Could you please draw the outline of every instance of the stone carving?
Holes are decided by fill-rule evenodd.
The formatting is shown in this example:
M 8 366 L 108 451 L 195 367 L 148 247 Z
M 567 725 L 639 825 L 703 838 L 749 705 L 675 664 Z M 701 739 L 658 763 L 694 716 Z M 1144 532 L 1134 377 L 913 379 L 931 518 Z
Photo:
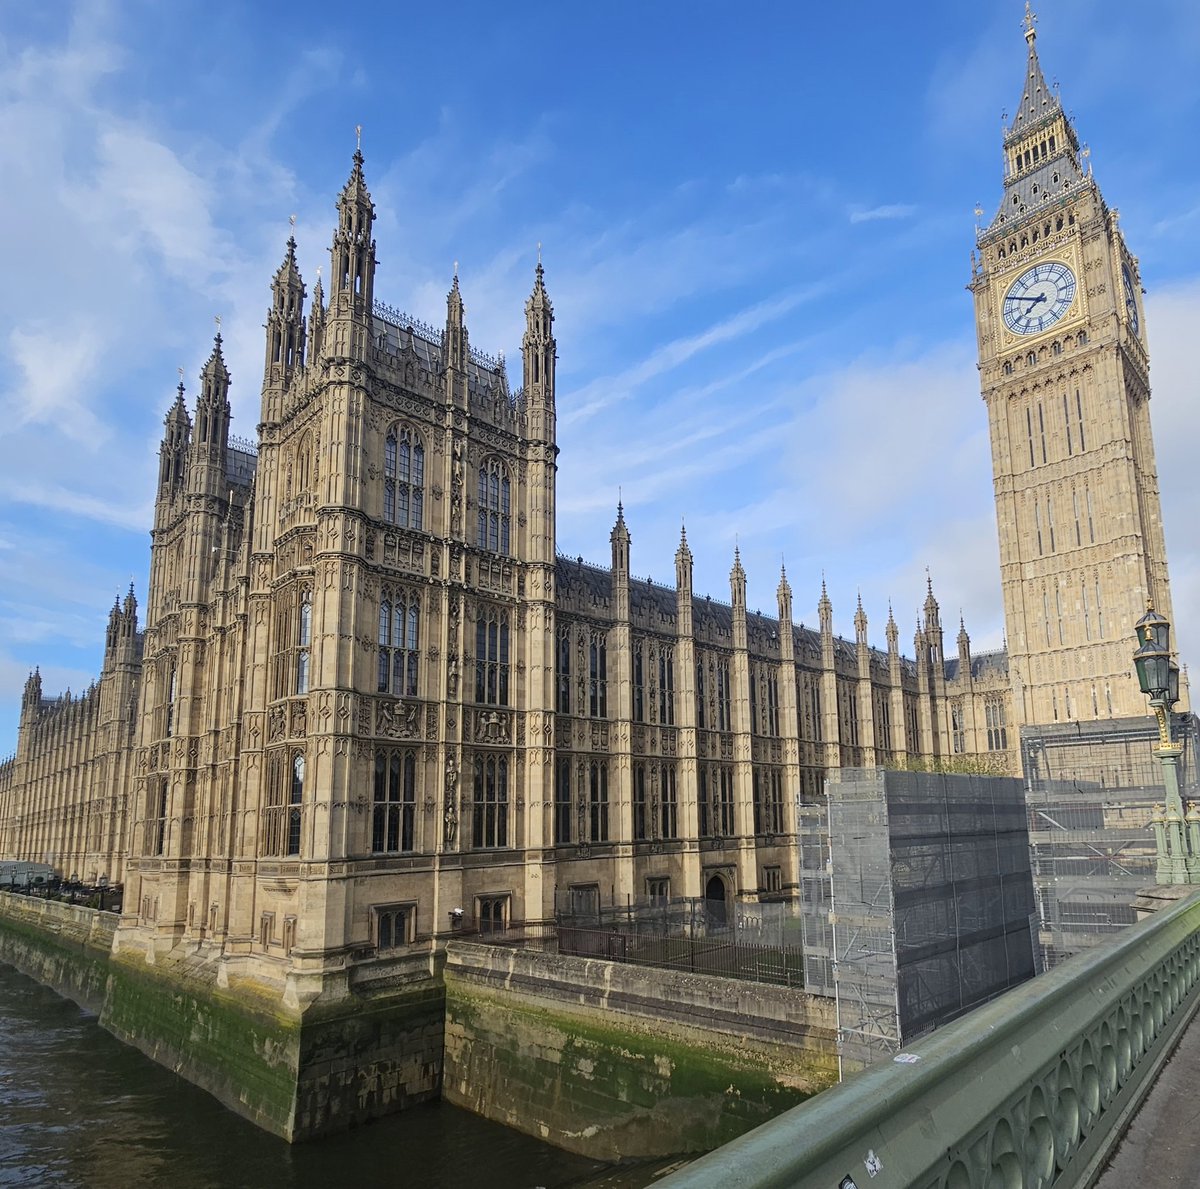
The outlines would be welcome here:
M 294 737 L 304 737 L 306 734 L 307 716 L 305 703 L 301 702 L 293 703 L 292 712 L 291 732 Z
M 488 743 L 499 743 L 506 742 L 509 736 L 509 716 L 503 712 L 492 710 L 476 712 L 474 740 L 477 742 Z
M 452 651 L 448 653 L 447 664 L 447 692 L 449 697 L 454 698 L 458 695 L 459 675 L 459 661 L 458 654 Z
M 376 726 L 377 734 L 392 738 L 417 739 L 420 734 L 419 726 L 420 704 L 416 702 L 405 702 L 400 700 L 380 699 L 377 703 Z
M 286 732 L 286 719 L 283 707 L 276 706 L 270 709 L 268 715 L 268 742 L 278 742 L 284 739 Z
M 458 798 L 457 794 L 458 776 L 458 767 L 455 755 L 451 751 L 446 758 L 445 781 L 444 838 L 445 849 L 453 850 L 456 846 L 458 823 Z

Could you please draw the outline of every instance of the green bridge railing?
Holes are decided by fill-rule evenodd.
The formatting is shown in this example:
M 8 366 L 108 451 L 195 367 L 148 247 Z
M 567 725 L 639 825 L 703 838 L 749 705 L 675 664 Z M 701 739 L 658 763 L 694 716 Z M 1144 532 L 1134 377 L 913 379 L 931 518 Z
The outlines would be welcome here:
M 1200 894 L 1119 933 L 1111 943 L 1076 957 L 928 1036 L 886 1063 L 871 1067 L 657 1183 L 665 1189 L 1044 1189 L 1085 1189 L 1099 1173 L 1200 1002 Z

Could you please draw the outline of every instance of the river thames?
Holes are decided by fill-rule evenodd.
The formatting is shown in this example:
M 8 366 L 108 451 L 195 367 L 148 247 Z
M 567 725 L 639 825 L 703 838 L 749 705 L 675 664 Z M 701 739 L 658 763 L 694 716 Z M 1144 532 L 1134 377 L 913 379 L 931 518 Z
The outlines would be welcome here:
M 6 965 L 0 963 L 0 1185 L 94 1189 L 166 1186 L 170 1189 L 276 1189 L 327 1189 L 331 1186 L 415 1185 L 430 1189 L 485 1185 L 489 1189 L 563 1189 L 571 1185 L 643 1186 L 655 1176 L 651 1169 L 611 1171 L 605 1165 L 558 1150 L 524 1135 L 441 1103 L 422 1107 L 320 1142 L 291 1146 L 242 1120 L 209 1096 L 106 1033 L 92 1015 Z

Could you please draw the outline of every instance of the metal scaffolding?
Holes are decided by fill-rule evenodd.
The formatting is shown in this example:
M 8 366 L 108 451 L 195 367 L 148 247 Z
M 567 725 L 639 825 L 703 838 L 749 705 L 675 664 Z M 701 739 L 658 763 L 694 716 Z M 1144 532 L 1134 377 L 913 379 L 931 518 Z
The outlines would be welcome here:
M 1135 920 L 1132 902 L 1140 889 L 1156 884 L 1156 851 L 1149 818 L 1164 799 L 1161 762 L 1151 749 L 1158 743 L 1158 728 L 1152 717 L 1090 722 L 1074 722 L 1022 729 L 1021 741 L 1042 962 L 1047 968 L 1099 942 Z M 1197 721 L 1194 715 L 1176 716 L 1174 734 L 1181 747 L 1180 782 L 1184 799 L 1197 798 Z
M 1009 778 L 842 768 L 830 774 L 824 818 L 814 807 L 802 813 L 801 861 L 806 989 L 836 998 L 840 1055 L 857 1066 L 896 1054 L 903 1045 L 1035 974 L 1031 929 L 1034 907 L 1022 782 Z

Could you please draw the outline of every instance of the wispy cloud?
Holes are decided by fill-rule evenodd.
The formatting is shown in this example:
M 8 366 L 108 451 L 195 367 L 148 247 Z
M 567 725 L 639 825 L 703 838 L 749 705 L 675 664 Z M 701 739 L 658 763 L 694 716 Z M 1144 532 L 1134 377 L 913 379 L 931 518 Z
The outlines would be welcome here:
M 914 204 L 904 204 L 894 203 L 871 207 L 857 206 L 852 206 L 849 211 L 849 223 L 856 224 L 877 221 L 898 220 L 910 217 L 916 212 L 917 208 Z

